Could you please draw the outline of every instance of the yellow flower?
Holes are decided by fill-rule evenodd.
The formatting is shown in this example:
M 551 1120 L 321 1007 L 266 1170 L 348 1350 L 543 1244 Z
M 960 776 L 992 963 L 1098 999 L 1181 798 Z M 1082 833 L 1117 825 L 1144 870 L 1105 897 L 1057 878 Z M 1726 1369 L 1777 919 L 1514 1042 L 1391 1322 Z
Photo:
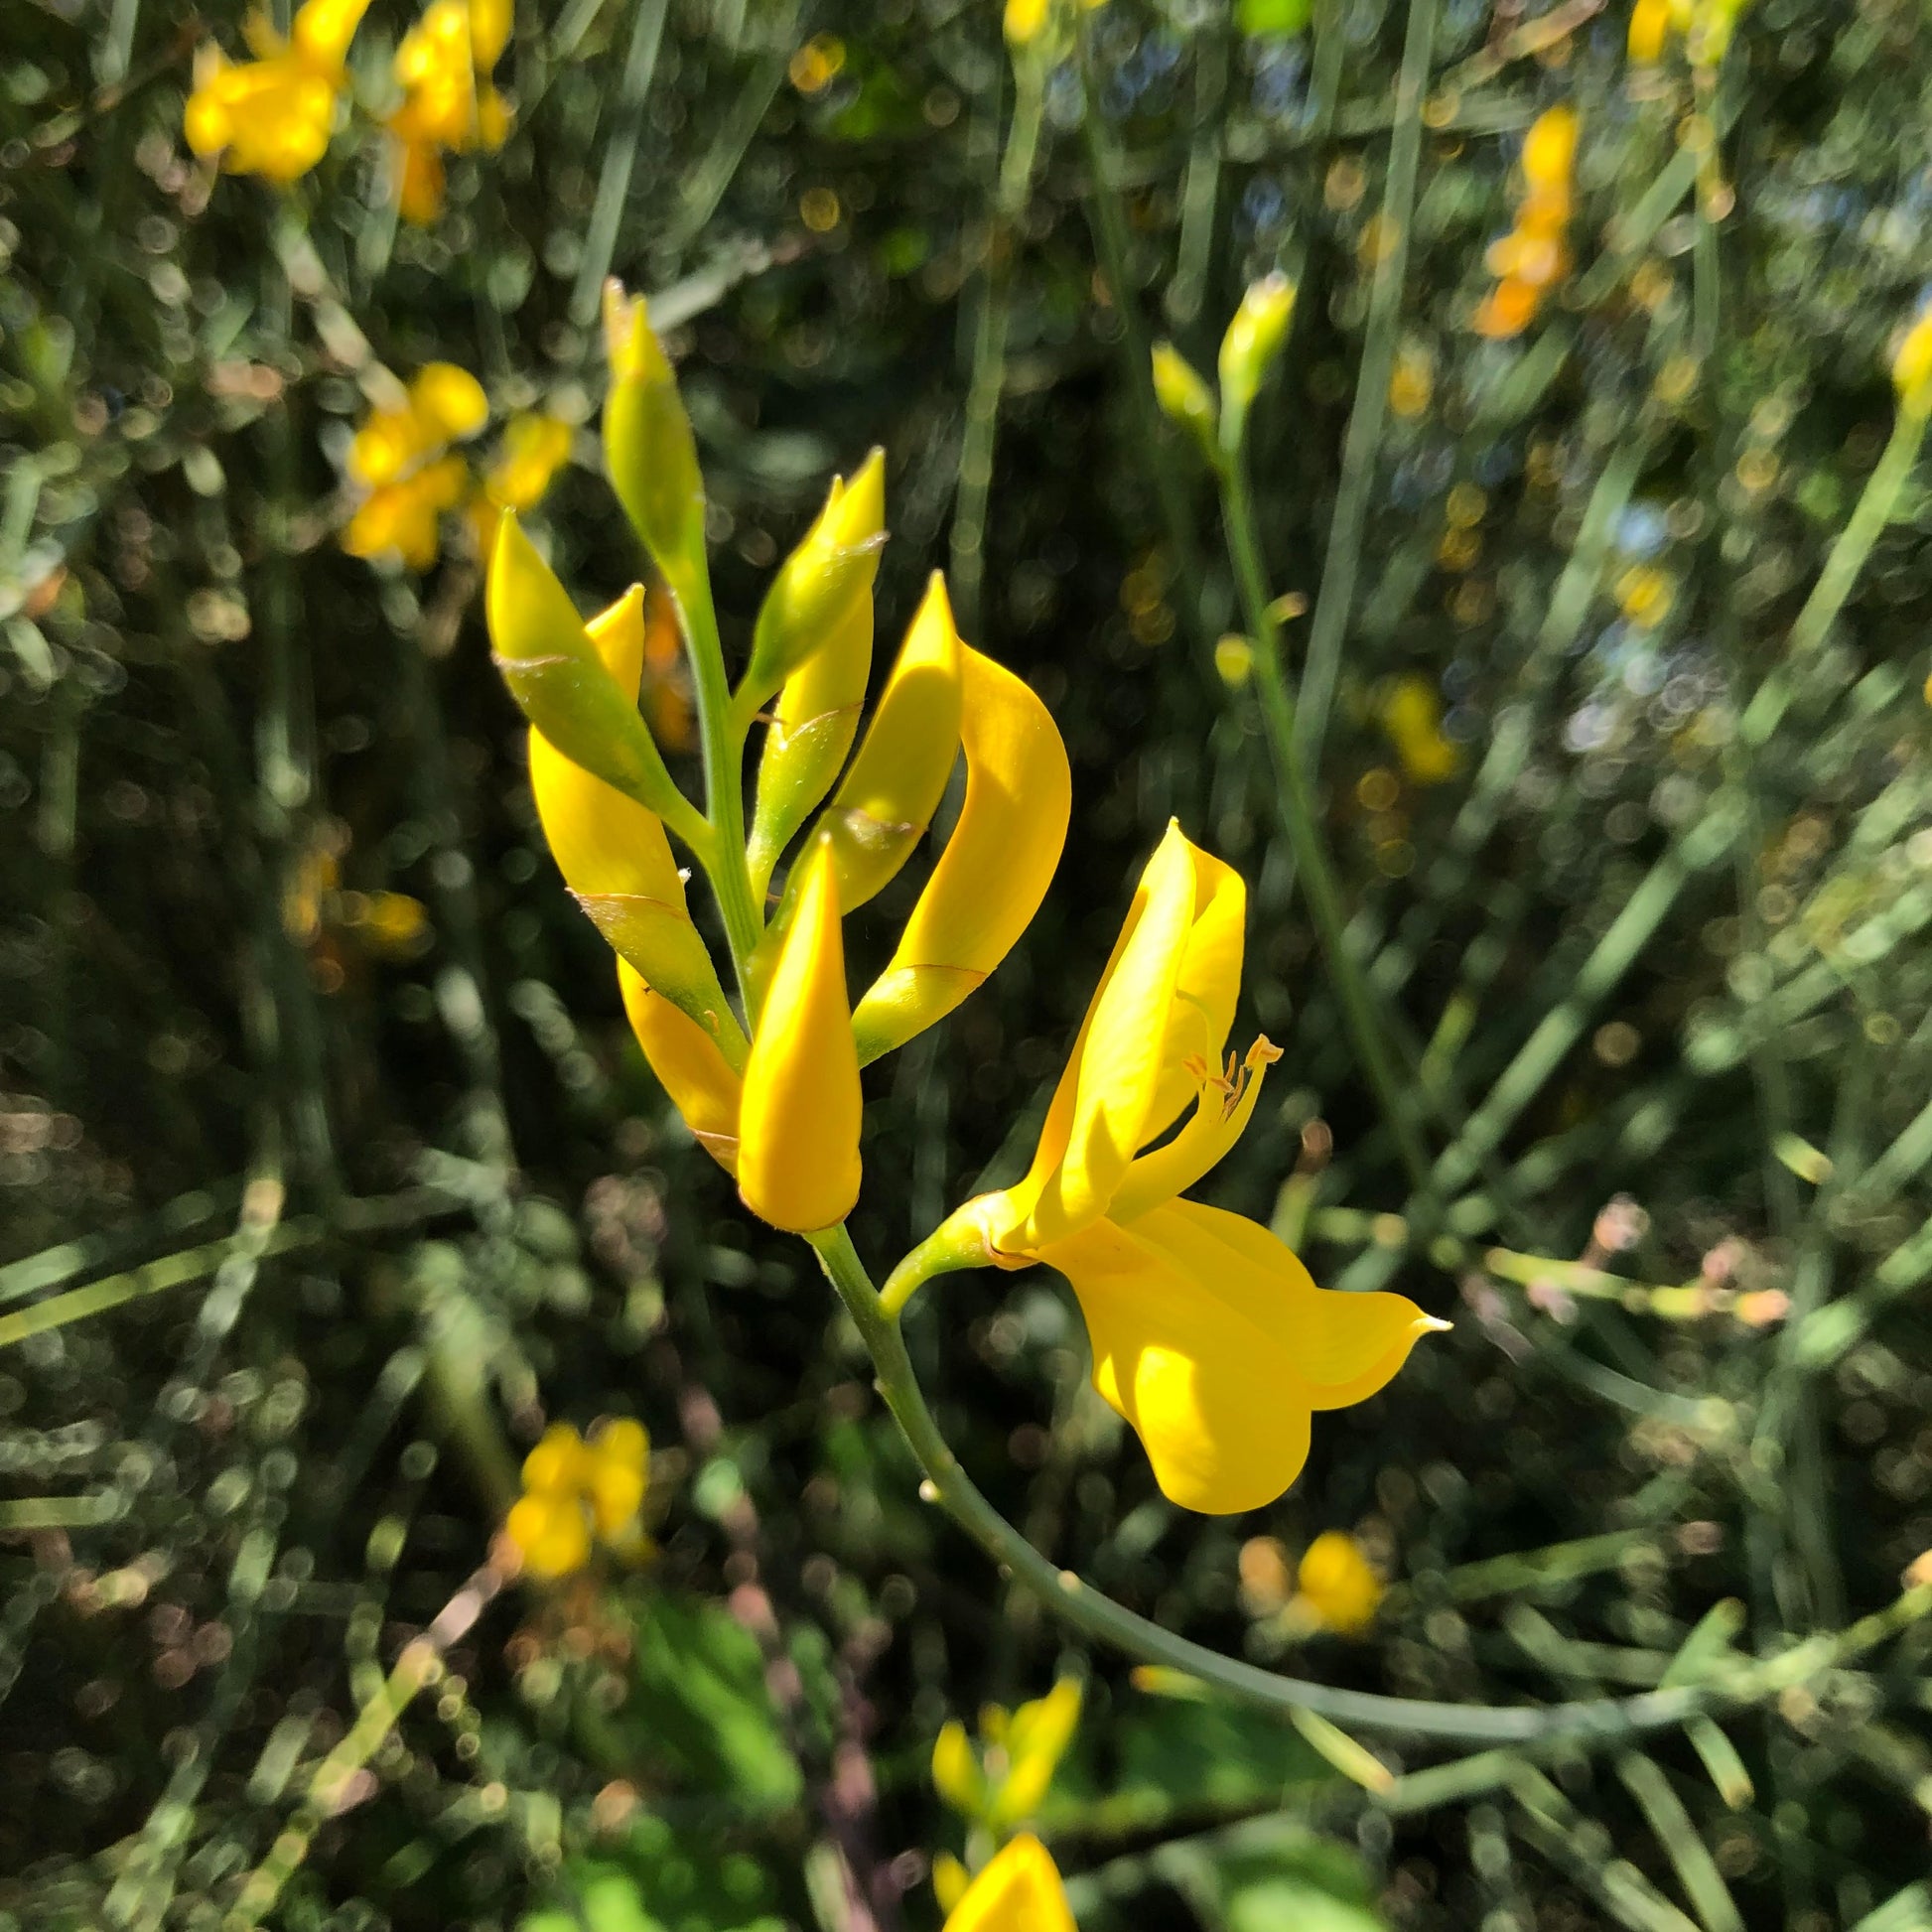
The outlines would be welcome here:
M 980 1717 L 981 1745 L 976 1751 L 959 1720 L 947 1721 L 935 1742 L 932 1761 L 933 1784 L 945 1801 L 970 1821 L 1002 1832 L 1036 1814 L 1076 1729 L 1082 1704 L 1082 1690 L 1078 1680 L 1062 1677 L 1044 1697 L 1024 1704 L 1011 1715 L 999 1706 L 986 1706 Z
M 1300 1609 L 1302 1621 L 1348 1636 L 1359 1632 L 1371 1622 L 1385 1592 L 1383 1585 L 1356 1539 L 1341 1531 L 1327 1531 L 1316 1537 L 1301 1558 L 1297 1574 L 1297 1593 L 1290 1606 L 1291 1614 Z
M 1460 749 L 1442 732 L 1443 705 L 1435 686 L 1423 676 L 1411 674 L 1395 679 L 1381 705 L 1381 722 L 1411 782 L 1426 785 L 1440 783 L 1453 777 L 1460 764 Z
M 1572 211 L 1574 170 L 1580 124 L 1575 108 L 1561 103 L 1540 115 L 1526 133 L 1521 159 L 1525 187 L 1511 231 L 1487 249 L 1486 264 L 1499 281 L 1475 313 L 1474 326 L 1479 335 L 1504 341 L 1522 333 L 1535 318 L 1548 291 L 1567 274 L 1570 263 L 1565 237 Z
M 556 475 L 570 460 L 573 437 L 571 426 L 549 415 L 525 412 L 511 418 L 505 426 L 497 458 L 483 477 L 482 493 L 470 506 L 476 553 L 486 560 L 491 554 L 502 510 L 521 513 L 541 502 Z
M 1311 1412 L 1361 1402 L 1391 1379 L 1419 1335 L 1441 1325 L 1399 1295 L 1320 1292 L 1293 1253 L 1264 1227 L 1232 1213 L 1176 1198 L 1229 1152 L 1255 1110 L 1262 1070 L 1279 1052 L 1259 1037 L 1242 1062 L 1221 1059 L 1239 989 L 1246 897 L 1242 880 L 1172 827 L 1147 868 L 1052 1103 L 1030 1173 L 1012 1187 L 968 1201 L 927 1244 L 1012 1269 L 1042 1262 L 1068 1277 L 1092 1337 L 1095 1390 L 1138 1431 L 1165 1495 L 1205 1513 L 1235 1513 L 1269 1502 L 1298 1477 L 1309 1451 Z M 1163 1139 L 1192 1099 L 1193 1114 L 1172 1139 Z
M 1900 339 L 1892 359 L 1891 371 L 1901 410 L 1909 416 L 1922 419 L 1932 414 L 1932 303 L 1924 306 Z
M 622 1555 L 637 1557 L 649 1548 L 636 1522 L 648 1487 L 649 1441 L 642 1424 L 630 1419 L 614 1419 L 599 1426 L 587 1444 L 570 1425 L 553 1425 L 526 1457 L 522 1471 L 523 1493 L 509 1511 L 503 1527 L 529 1575 L 552 1581 L 581 1569 L 589 1562 L 594 1543 L 602 1543 Z
M 351 479 L 367 492 L 343 533 L 342 544 L 350 554 L 370 558 L 393 552 L 411 569 L 428 570 L 440 552 L 440 516 L 463 501 L 470 488 L 470 473 L 464 458 L 446 453 L 450 444 L 476 434 L 487 420 L 488 402 L 476 378 L 454 364 L 432 361 L 413 378 L 400 406 L 375 410 L 354 435 L 346 464 Z
M 943 1932 L 1077 1932 L 1057 1868 L 1042 1843 L 1030 1833 L 1016 1837 L 983 1868 L 948 1914 Z
M 256 60 L 232 64 L 210 43 L 197 54 L 196 84 L 184 110 L 184 131 L 191 149 L 199 156 L 218 155 L 226 172 L 257 174 L 279 183 L 290 183 L 313 168 L 325 155 L 346 85 L 345 55 L 368 0 L 307 0 L 294 17 L 291 38 L 285 43 L 262 15 L 250 16 L 244 30 Z
M 434 0 L 397 49 L 392 71 L 405 91 L 404 103 L 387 122 L 397 141 L 396 180 L 401 213 L 418 225 L 436 220 L 443 207 L 445 179 L 442 151 L 496 150 L 507 136 L 510 112 L 488 77 L 508 39 L 511 12 L 506 0 Z

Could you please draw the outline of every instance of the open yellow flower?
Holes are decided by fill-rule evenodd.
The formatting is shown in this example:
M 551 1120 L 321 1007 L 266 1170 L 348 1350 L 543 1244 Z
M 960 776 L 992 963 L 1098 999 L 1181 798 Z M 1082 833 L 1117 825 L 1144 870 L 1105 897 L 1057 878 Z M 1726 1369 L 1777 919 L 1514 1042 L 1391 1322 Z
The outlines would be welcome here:
M 522 1471 L 523 1492 L 506 1516 L 504 1530 L 528 1574 L 550 1582 L 586 1566 L 597 1543 L 630 1559 L 647 1553 L 649 1545 L 637 1522 L 648 1487 L 650 1441 L 641 1423 L 621 1417 L 599 1425 L 587 1444 L 571 1425 L 553 1425 L 526 1457 Z
M 251 15 L 243 28 L 256 60 L 233 64 L 211 43 L 198 52 L 195 85 L 184 110 L 184 131 L 192 151 L 201 156 L 219 155 L 221 168 L 232 173 L 252 173 L 283 184 L 294 181 L 314 167 L 325 155 L 346 85 L 345 59 L 348 46 L 369 0 L 308 0 L 296 14 L 286 43 L 261 13 Z
M 1036 1814 L 1075 1731 L 1082 1705 L 1082 1688 L 1075 1678 L 1060 1678 L 1044 1697 L 1026 1703 L 1010 1714 L 998 1705 L 988 1705 L 979 1716 L 980 1747 L 976 1750 L 959 1720 L 947 1721 L 935 1741 L 932 1762 L 933 1781 L 941 1796 L 967 1819 L 1003 1832 Z
M 418 225 L 434 221 L 443 209 L 445 186 L 444 153 L 500 148 L 510 125 L 509 109 L 488 78 L 507 41 L 512 17 L 508 0 L 434 0 L 397 49 L 393 71 L 405 91 L 405 101 L 387 123 L 397 142 L 397 190 L 402 216 Z
M 944 1932 L 1077 1932 L 1058 1869 L 1043 1844 L 1030 1833 L 1015 1837 L 978 1874 L 946 1917 Z
M 452 363 L 432 362 L 418 372 L 398 405 L 373 411 L 351 441 L 347 465 L 350 478 L 366 491 L 342 535 L 343 547 L 352 555 L 368 558 L 394 553 L 411 569 L 428 570 L 440 552 L 440 516 L 463 501 L 470 488 L 470 472 L 464 458 L 449 453 L 450 445 L 478 434 L 487 420 L 488 402 L 477 378 Z
M 1230 1151 L 1255 1110 L 1263 1070 L 1279 1053 L 1259 1037 L 1242 1062 L 1221 1059 L 1239 989 L 1246 891 L 1237 874 L 1171 828 L 1147 868 L 1050 1107 L 1031 1171 L 1015 1186 L 968 1201 L 927 1244 L 928 1252 L 973 1253 L 1007 1269 L 1042 1262 L 1068 1277 L 1093 1341 L 1095 1388 L 1139 1433 L 1165 1495 L 1203 1513 L 1235 1513 L 1269 1502 L 1297 1478 L 1309 1452 L 1311 1413 L 1361 1402 L 1394 1376 L 1419 1334 L 1443 1326 L 1400 1295 L 1324 1293 L 1277 1236 L 1237 1214 L 1176 1198 Z M 1172 1139 L 1164 1139 L 1191 1099 L 1194 1111 Z

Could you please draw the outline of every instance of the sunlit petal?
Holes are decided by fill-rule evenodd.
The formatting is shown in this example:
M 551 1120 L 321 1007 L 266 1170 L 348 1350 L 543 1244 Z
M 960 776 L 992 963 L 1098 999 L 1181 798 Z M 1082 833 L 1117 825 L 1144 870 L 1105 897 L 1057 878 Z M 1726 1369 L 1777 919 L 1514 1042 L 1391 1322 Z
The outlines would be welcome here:
M 644 1056 L 695 1139 L 729 1172 L 737 1173 L 742 1080 L 721 1051 L 717 1039 L 664 997 L 656 993 L 626 960 L 618 960 L 619 983 L 625 1011 Z
M 1077 1932 L 1059 1873 L 1043 1845 L 1030 1833 L 1015 1837 L 979 1873 L 946 1920 L 944 1932 Z

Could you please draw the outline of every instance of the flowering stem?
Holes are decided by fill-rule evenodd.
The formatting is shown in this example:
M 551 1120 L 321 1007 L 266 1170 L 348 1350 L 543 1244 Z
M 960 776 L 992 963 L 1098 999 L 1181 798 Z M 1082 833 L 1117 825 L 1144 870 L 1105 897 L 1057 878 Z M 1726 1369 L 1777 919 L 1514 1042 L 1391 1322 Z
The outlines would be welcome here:
M 1216 463 L 1226 529 L 1245 616 L 1254 642 L 1253 678 L 1278 778 L 1277 800 L 1356 1055 L 1375 1092 L 1414 1188 L 1424 1190 L 1430 1172 L 1429 1156 L 1414 1122 L 1388 1048 L 1389 1031 L 1379 1015 L 1374 994 L 1347 946 L 1339 890 L 1315 818 L 1313 799 L 1297 737 L 1296 705 L 1282 668 L 1280 626 L 1272 609 L 1257 541 L 1243 459 L 1237 450 Z
M 748 965 L 764 927 L 751 883 L 746 853 L 742 772 L 743 737 L 732 730 L 730 697 L 717 622 L 708 583 L 701 576 L 674 587 L 690 634 L 690 658 L 699 728 L 710 837 L 695 848 L 718 901 L 741 992 L 748 1001 L 747 1023 L 755 1023 Z
M 1129 1610 L 1067 1571 L 1057 1569 L 997 1511 L 970 1480 L 924 1402 L 897 1320 L 883 1304 L 844 1224 L 807 1236 L 875 1364 L 877 1385 L 923 1472 L 921 1496 L 940 1505 L 1012 1579 L 1027 1586 L 1067 1624 L 1134 1657 L 1185 1673 L 1232 1697 L 1282 1714 L 1311 1713 L 1340 1725 L 1394 1734 L 1477 1744 L 1604 1743 L 1674 1726 L 1707 1711 L 1750 1705 L 1834 1669 L 1932 1612 L 1932 1586 L 1907 1589 L 1894 1603 L 1839 1632 L 1810 1640 L 1762 1662 L 1742 1664 L 1725 1652 L 1701 1679 L 1621 1699 L 1597 1698 L 1542 1707 L 1497 1708 L 1403 1699 L 1345 1689 L 1280 1675 L 1199 1646 Z

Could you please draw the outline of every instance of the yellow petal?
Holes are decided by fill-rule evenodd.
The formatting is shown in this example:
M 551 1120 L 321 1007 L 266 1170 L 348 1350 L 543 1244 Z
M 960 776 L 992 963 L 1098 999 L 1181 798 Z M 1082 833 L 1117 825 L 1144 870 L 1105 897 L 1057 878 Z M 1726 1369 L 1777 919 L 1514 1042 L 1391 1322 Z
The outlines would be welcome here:
M 647 1061 L 695 1139 L 728 1171 L 737 1173 L 742 1079 L 726 1058 L 716 1038 L 671 1002 L 655 992 L 627 960 L 620 958 L 618 967 L 621 995 L 633 1032 Z
M 1246 889 L 1240 875 L 1216 857 L 1187 842 L 1195 873 L 1193 913 L 1163 1040 L 1160 1080 L 1142 1134 L 1141 1147 L 1168 1129 L 1198 1089 L 1197 1063 L 1217 1063 L 1224 1049 L 1238 998 L 1245 938 Z
M 1274 1499 L 1298 1477 L 1308 1454 L 1311 1411 L 1352 1404 L 1375 1392 L 1396 1372 L 1419 1334 L 1439 1326 L 1402 1297 L 1317 1291 L 1293 1253 L 1256 1223 L 1193 1203 L 1175 1202 L 1150 1210 L 1126 1229 L 1101 1221 L 1038 1256 L 1067 1276 L 1080 1302 L 1093 1345 L 1095 1387 L 1140 1435 L 1165 1495 L 1184 1507 L 1219 1515 L 1256 1508 Z
M 577 1430 L 568 1424 L 553 1424 L 526 1456 L 521 1473 L 524 1489 L 531 1493 L 576 1495 L 585 1473 L 585 1449 Z
M 617 1537 L 634 1520 L 642 1506 L 648 1483 L 648 1437 L 641 1424 L 628 1418 L 607 1422 L 594 1433 L 588 1449 L 587 1493 L 599 1537 L 608 1541 Z
M 486 485 L 491 500 L 501 506 L 522 511 L 535 505 L 546 492 L 557 471 L 568 462 L 572 444 L 571 426 L 547 415 L 526 413 L 515 416 L 505 428 L 501 455 L 488 474 Z
M 898 872 L 925 829 L 943 794 L 958 752 L 962 704 L 961 646 L 942 579 L 936 572 L 910 626 L 856 759 L 822 822 L 830 836 L 841 906 L 847 913 L 867 901 Z
M 1384 1593 L 1383 1586 L 1356 1540 L 1344 1532 L 1328 1530 L 1315 1538 L 1302 1557 L 1297 1574 L 1298 1596 L 1325 1628 L 1349 1635 L 1366 1627 L 1372 1619 Z
M 293 18 L 292 45 L 311 64 L 335 72 L 341 70 L 353 36 L 370 0 L 307 0 Z
M 1565 103 L 1551 107 L 1537 117 L 1526 134 L 1521 158 L 1524 175 L 1531 188 L 1567 187 L 1573 171 L 1579 132 L 1579 118 L 1575 108 Z
M 935 1740 L 931 1763 L 932 1782 L 939 1795 L 955 1810 L 970 1820 L 977 1820 L 984 1809 L 987 1796 L 985 1778 L 963 1725 L 957 1720 L 948 1720 Z
M 1631 13 L 1627 35 L 1627 52 L 1630 60 L 1640 66 L 1653 66 L 1663 58 L 1670 26 L 1670 0 L 1636 0 Z
M 1204 1065 L 1194 1114 L 1178 1135 L 1161 1149 L 1135 1160 L 1109 1205 L 1109 1217 L 1124 1225 L 1151 1208 L 1172 1199 L 1204 1176 L 1234 1146 L 1253 1115 L 1266 1066 L 1279 1057 L 1281 1052 L 1264 1037 L 1256 1039 L 1241 1069 L 1224 1075 L 1219 1068 Z
M 533 1494 L 520 1498 L 509 1511 L 504 1526 L 508 1538 L 520 1551 L 526 1571 L 538 1579 L 555 1580 L 583 1568 L 591 1554 L 590 1522 L 583 1504 L 578 1498 Z
M 439 361 L 424 365 L 409 385 L 410 404 L 422 423 L 448 441 L 462 440 L 480 431 L 488 419 L 488 404 L 484 391 L 474 375 L 452 363 Z
M 1053 1775 L 1074 1735 L 1082 1706 L 1082 1689 L 1077 1679 L 1061 1678 L 1045 1697 L 1022 1705 L 1012 1716 L 1006 1745 L 1012 1768 L 999 1790 L 992 1812 L 992 1823 L 1005 1827 L 1035 1814 L 1044 1800 Z
M 1036 1213 L 1037 1239 L 1054 1239 L 1101 1214 L 1146 1137 L 1162 1074 L 1169 1018 L 1192 926 L 1195 896 L 1194 851 L 1173 823 L 1144 873 L 1129 935 L 1097 994 L 1080 1057 L 1077 1089 L 1063 1160 L 1043 1190 Z
M 942 1850 L 933 1854 L 931 1875 L 935 1898 L 941 1910 L 948 1913 L 955 1908 L 970 1887 L 971 1879 L 968 1870 L 957 1857 Z
M 473 56 L 478 69 L 485 72 L 494 66 L 507 43 L 512 23 L 512 0 L 469 0 L 470 37 Z
M 747 1064 L 740 1121 L 739 1176 L 741 1197 L 759 1216 L 788 1231 L 809 1232 L 841 1222 L 857 1202 L 861 1179 L 860 1140 L 862 1096 L 846 992 L 838 888 L 830 847 L 820 841 L 805 862 L 795 911 L 777 957 Z
M 1070 774 L 1064 745 L 1045 705 L 1020 678 L 970 647 L 963 647 L 961 739 L 966 760 L 966 791 L 959 818 L 905 926 L 891 962 L 855 1010 L 854 1025 L 862 1065 L 897 1046 L 953 1009 L 998 965 L 1037 910 L 1061 854 L 1070 812 Z
M 1078 1932 L 1056 1867 L 1041 1842 L 1029 1833 L 1015 1838 L 986 1865 L 946 1919 L 944 1932 Z

